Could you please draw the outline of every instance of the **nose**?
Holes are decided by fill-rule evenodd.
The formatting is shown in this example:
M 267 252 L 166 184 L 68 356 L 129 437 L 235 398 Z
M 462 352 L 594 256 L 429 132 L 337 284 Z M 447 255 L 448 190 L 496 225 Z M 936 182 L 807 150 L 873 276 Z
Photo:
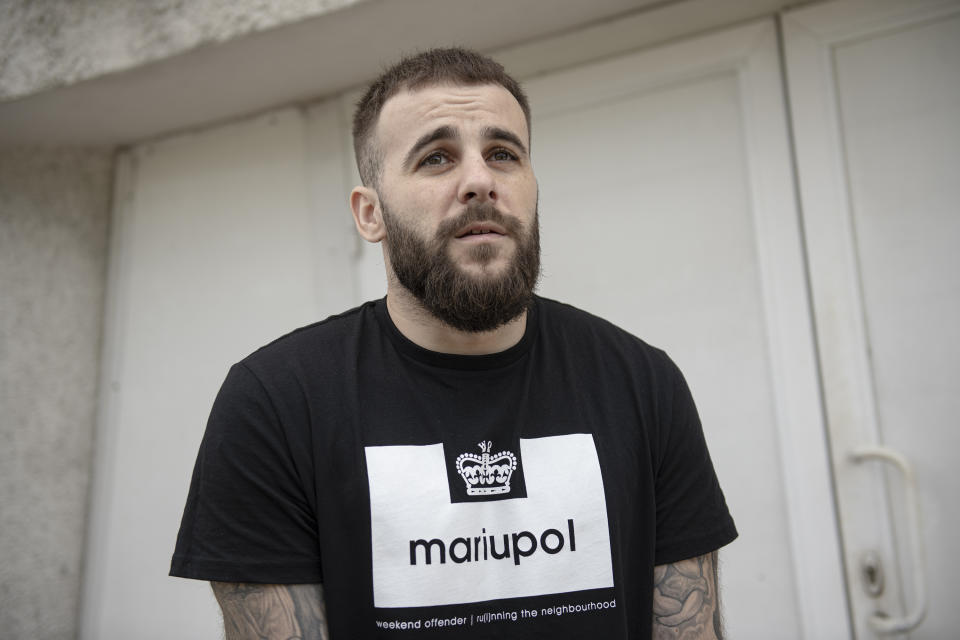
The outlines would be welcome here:
M 495 175 L 483 157 L 478 156 L 463 160 L 463 173 L 458 193 L 458 199 L 463 204 L 473 201 L 479 202 L 496 201 L 497 197 Z

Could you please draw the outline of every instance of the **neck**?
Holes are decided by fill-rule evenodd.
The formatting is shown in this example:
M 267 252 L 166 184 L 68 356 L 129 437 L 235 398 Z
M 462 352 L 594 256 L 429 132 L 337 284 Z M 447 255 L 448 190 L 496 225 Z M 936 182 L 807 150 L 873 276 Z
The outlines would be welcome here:
M 390 277 L 388 283 L 387 310 L 393 323 L 404 336 L 418 346 L 435 352 L 462 355 L 483 355 L 501 352 L 517 344 L 522 338 L 526 329 L 527 311 L 503 326 L 487 332 L 467 332 L 456 329 L 439 320 L 423 307 L 421 303 L 405 288 Z

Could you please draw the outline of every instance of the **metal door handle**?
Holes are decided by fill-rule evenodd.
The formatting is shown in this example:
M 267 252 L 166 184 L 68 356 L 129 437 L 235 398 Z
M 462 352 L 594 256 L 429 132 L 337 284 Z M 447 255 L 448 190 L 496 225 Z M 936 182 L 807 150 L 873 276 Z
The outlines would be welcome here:
M 853 462 L 860 463 L 869 459 L 880 460 L 891 464 L 900 470 L 904 480 L 906 508 L 910 527 L 910 547 L 914 588 L 917 600 L 904 616 L 899 618 L 889 617 L 875 612 L 868 621 L 871 627 L 877 634 L 888 635 L 910 631 L 920 624 L 926 613 L 927 604 L 923 540 L 920 522 L 920 510 L 914 473 L 911 465 L 905 457 L 895 450 L 879 445 L 859 447 L 850 454 Z

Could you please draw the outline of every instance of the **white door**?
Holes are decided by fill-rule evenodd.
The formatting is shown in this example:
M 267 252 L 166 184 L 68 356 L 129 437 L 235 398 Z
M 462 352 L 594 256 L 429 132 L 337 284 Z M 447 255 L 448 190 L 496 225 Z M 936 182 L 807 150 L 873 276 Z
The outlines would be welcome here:
M 605 317 L 671 354 L 686 374 L 698 403 L 714 462 L 742 536 L 721 553 L 722 600 L 730 636 L 741 639 L 848 638 L 849 632 L 812 335 L 775 24 L 769 20 L 555 73 L 526 82 L 533 109 L 533 162 L 539 181 L 544 254 L 543 295 L 567 301 Z
M 116 184 L 95 473 L 85 575 L 81 637 L 89 640 L 219 638 L 222 630 L 211 589 L 204 583 L 166 577 L 192 469 L 210 405 L 230 364 L 283 333 L 354 305 L 353 266 L 355 235 L 346 205 L 338 120 L 334 104 L 327 102 L 308 109 L 287 109 L 214 128 L 140 145 L 121 154 Z
M 960 251 L 960 8 L 960 2 L 832 2 L 787 14 L 784 21 L 785 47 L 825 399 L 844 544 L 844 556 L 857 638 L 876 638 L 881 626 L 908 628 L 926 610 L 926 617 L 908 637 L 931 639 L 958 638 L 960 616 L 955 578 L 960 567 L 954 544 L 960 520 L 955 461 L 960 447 Z M 887 460 L 853 458 L 858 450 L 879 445 L 900 453 L 914 468 L 922 518 L 918 528 L 910 509 L 905 477 Z

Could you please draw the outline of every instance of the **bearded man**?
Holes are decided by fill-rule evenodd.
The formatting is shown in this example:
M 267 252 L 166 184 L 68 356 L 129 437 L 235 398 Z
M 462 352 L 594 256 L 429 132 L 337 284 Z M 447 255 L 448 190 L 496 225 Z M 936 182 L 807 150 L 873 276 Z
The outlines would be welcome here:
M 387 274 L 387 296 L 282 337 L 233 366 L 214 404 L 190 490 L 170 574 L 210 581 L 222 609 L 227 638 L 690 638 L 721 638 L 716 550 L 737 536 L 710 460 L 697 414 L 682 375 L 664 353 L 589 313 L 533 295 L 539 272 L 538 191 L 530 156 L 530 110 L 521 86 L 491 59 L 463 49 L 437 49 L 402 60 L 373 83 L 356 108 L 353 141 L 363 184 L 349 194 L 357 231 L 365 240 L 382 244 Z

